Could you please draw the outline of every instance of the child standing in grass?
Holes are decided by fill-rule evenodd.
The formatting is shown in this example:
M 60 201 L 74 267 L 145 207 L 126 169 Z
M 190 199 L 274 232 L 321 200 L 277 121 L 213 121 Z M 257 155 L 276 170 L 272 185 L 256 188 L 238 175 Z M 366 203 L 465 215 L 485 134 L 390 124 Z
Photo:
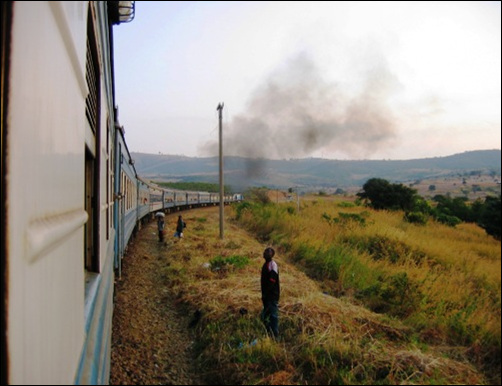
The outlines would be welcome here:
M 185 228 L 186 228 L 186 224 L 183 220 L 181 214 L 178 218 L 176 230 L 174 237 L 183 238 L 184 227 Z
M 262 268 L 261 275 L 261 285 L 263 308 L 261 317 L 269 333 L 273 334 L 276 339 L 279 335 L 278 326 L 278 304 L 280 296 L 280 287 L 278 267 L 276 263 L 273 259 L 275 252 L 273 248 L 267 247 L 262 255 L 265 260 Z

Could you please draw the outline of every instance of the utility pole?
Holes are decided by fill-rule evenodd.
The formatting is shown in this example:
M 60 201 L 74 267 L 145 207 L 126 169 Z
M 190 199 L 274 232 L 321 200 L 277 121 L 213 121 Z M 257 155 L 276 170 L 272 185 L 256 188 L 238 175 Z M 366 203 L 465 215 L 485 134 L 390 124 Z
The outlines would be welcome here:
M 223 144 L 222 121 L 222 112 L 224 105 L 223 103 L 219 103 L 217 107 L 217 111 L 219 112 L 219 184 L 220 196 L 219 213 L 220 219 L 219 217 L 220 233 L 220 239 L 224 239 L 224 188 L 223 165 Z
M 296 187 L 297 201 L 298 214 L 300 211 L 300 203 L 299 192 L 298 187 Z
M 296 186 L 288 189 L 288 193 L 290 193 L 292 194 L 288 196 L 288 201 L 291 201 L 293 198 L 292 193 L 296 191 L 296 197 L 298 213 L 300 212 L 300 203 L 299 192 L 299 188 L 300 187 Z

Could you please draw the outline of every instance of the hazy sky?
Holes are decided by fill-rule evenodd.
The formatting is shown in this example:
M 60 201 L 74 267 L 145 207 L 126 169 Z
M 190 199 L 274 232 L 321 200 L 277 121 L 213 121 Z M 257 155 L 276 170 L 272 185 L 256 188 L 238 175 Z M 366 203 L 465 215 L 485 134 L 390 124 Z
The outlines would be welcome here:
M 115 51 L 116 93 L 120 122 L 125 128 L 129 151 L 196 156 L 217 155 L 218 123 L 217 104 L 224 101 L 223 120 L 225 154 L 256 157 L 287 158 L 320 157 L 342 159 L 408 159 L 449 155 L 470 150 L 501 149 L 501 2 L 250 2 L 186 2 L 136 1 L 136 18 L 130 23 L 114 27 Z

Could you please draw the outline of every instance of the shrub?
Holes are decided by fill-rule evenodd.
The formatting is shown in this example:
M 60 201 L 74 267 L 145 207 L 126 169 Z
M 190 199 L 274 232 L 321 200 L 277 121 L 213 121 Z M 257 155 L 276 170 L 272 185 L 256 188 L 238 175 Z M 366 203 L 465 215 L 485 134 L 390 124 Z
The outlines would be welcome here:
M 346 213 L 339 213 L 339 218 L 334 220 L 336 221 L 335 222 L 343 224 L 348 224 L 346 223 L 353 222 L 359 224 L 360 226 L 364 226 L 366 225 L 366 221 L 360 214 Z
M 356 203 L 346 201 L 342 201 L 337 204 L 338 207 L 345 208 L 352 208 L 357 206 Z
M 436 218 L 437 221 L 443 224 L 447 225 L 451 227 L 455 227 L 461 223 L 462 223 L 462 220 L 455 216 L 453 216 L 445 214 L 439 214 Z
M 271 200 L 269 196 L 269 190 L 265 188 L 253 188 L 249 191 L 248 195 L 252 201 L 263 204 L 267 204 L 271 203 Z
M 241 220 L 243 213 L 252 209 L 252 204 L 248 202 L 242 202 L 238 204 L 237 204 L 235 208 L 236 212 L 236 218 L 238 221 Z
M 424 225 L 426 224 L 428 220 L 428 216 L 423 213 L 419 212 L 407 212 L 404 217 L 405 221 L 413 224 Z
M 245 267 L 245 266 L 249 264 L 249 258 L 242 256 L 234 255 L 229 257 L 225 258 L 221 256 L 216 257 L 210 261 L 210 266 L 213 271 L 225 269 L 229 266 L 231 266 L 237 269 L 241 269 Z
M 386 313 L 393 316 L 404 318 L 416 312 L 419 308 L 422 297 L 417 285 L 410 280 L 406 272 L 402 272 L 386 277 L 380 277 L 379 282 L 359 292 L 356 296 L 365 303 L 373 311 L 379 313 Z
M 357 224 L 361 226 L 366 226 L 366 221 L 362 214 L 346 213 L 340 213 L 338 218 L 331 217 L 328 213 L 324 212 L 320 218 L 325 221 L 330 225 L 336 224 L 347 225 L 353 223 Z
M 374 261 L 387 260 L 394 264 L 403 263 L 411 259 L 415 264 L 419 264 L 427 255 L 421 250 L 414 249 L 403 242 L 398 240 L 394 240 L 388 237 L 375 235 L 361 238 L 350 238 L 346 239 L 347 243 L 357 248 L 360 252 L 369 254 Z

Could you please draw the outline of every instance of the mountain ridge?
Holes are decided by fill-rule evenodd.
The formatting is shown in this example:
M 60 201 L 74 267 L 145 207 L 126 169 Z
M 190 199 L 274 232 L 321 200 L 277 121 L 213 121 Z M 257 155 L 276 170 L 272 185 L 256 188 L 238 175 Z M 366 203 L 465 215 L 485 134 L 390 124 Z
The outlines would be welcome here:
M 224 161 L 225 183 L 238 188 L 253 186 L 267 186 L 277 188 L 285 188 L 293 186 L 312 187 L 361 187 L 369 178 L 383 178 L 393 182 L 403 183 L 416 180 L 477 173 L 497 177 L 501 172 L 501 149 L 469 151 L 448 156 L 406 160 L 334 160 L 319 158 L 312 158 L 281 160 L 256 159 L 233 156 L 226 156 Z M 164 181 L 218 182 L 218 157 L 194 157 L 131 152 L 138 175 L 155 180 Z

